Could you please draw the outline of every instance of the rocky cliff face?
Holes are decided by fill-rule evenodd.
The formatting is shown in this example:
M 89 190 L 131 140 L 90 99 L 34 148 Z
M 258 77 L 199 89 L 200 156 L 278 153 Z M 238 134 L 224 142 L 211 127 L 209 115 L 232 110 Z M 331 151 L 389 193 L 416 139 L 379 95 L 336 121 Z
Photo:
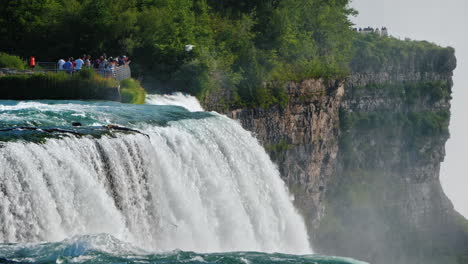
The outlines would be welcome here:
M 241 109 L 227 112 L 228 116 L 239 120 L 245 128 L 253 132 L 262 143 L 270 154 L 272 158 L 278 165 L 284 180 L 295 195 L 295 201 L 296 205 L 306 217 L 311 231 L 317 227 L 320 220 L 324 213 L 324 207 L 323 198 L 328 182 L 335 170 L 338 149 L 339 121 L 339 109 L 344 92 L 343 82 L 325 82 L 321 80 L 307 80 L 299 83 L 292 82 L 287 85 L 287 91 L 289 98 L 289 103 L 284 107 L 276 106 L 269 109 L 252 108 L 248 109 Z
M 319 253 L 352 257 L 375 263 L 463 263 L 462 252 L 468 252 L 468 230 L 465 219 L 457 214 L 441 187 L 439 179 L 440 164 L 445 157 L 445 143 L 449 136 L 448 130 L 452 80 L 452 73 L 396 71 L 353 74 L 343 82 L 326 82 L 319 80 L 309 80 L 298 83 L 289 83 L 287 87 L 289 102 L 285 107 L 276 106 L 268 109 L 254 108 L 225 111 L 227 115 L 240 121 L 245 128 L 255 133 L 279 167 L 283 177 L 295 197 L 295 203 L 305 217 L 314 247 Z M 209 100 L 204 103 L 207 109 L 217 108 Z

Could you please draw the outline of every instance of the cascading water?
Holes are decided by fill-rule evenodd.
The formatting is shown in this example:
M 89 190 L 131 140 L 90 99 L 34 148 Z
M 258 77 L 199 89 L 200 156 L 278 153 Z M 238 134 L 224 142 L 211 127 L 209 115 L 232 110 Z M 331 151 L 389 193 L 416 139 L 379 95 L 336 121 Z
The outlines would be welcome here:
M 34 126 L 42 129 L 4 129 L 0 134 L 0 243 L 17 243 L 0 245 L 0 259 L 47 263 L 60 260 L 62 256 L 75 257 L 74 261 L 87 263 L 88 258 L 80 259 L 90 251 L 106 252 L 114 257 L 118 255 L 139 254 L 137 248 L 147 252 L 164 252 L 176 249 L 200 252 L 217 252 L 250 251 L 306 254 L 311 252 L 304 223 L 294 207 L 276 168 L 258 142 L 236 122 L 215 113 L 190 112 L 180 107 L 148 105 L 138 106 L 113 103 L 55 102 L 24 102 L 2 101 L 0 105 L 0 128 Z M 110 123 L 138 129 L 141 133 L 123 130 L 108 131 L 104 126 Z M 195 262 L 211 257 L 217 259 L 216 255 L 182 256 L 177 252 L 177 260 L 195 258 Z M 36 244 L 32 247 L 25 243 L 46 241 L 53 242 L 64 240 L 55 244 Z M 316 258 L 317 263 L 349 263 L 331 258 L 324 262 Z M 254 255 L 238 256 L 232 253 L 231 257 L 248 261 Z M 82 122 L 83 127 L 74 128 L 69 125 L 74 121 Z M 159 255 L 151 255 L 155 260 L 147 263 L 159 263 Z M 160 98 L 151 97 L 149 101 L 157 103 Z M 193 103 L 180 102 L 188 108 Z M 98 263 L 96 255 L 90 263 Z M 51 132 L 50 127 L 61 128 Z M 276 256 L 278 261 L 285 256 Z
M 190 111 L 203 111 L 203 109 L 200 104 L 198 100 L 195 97 L 183 94 L 179 92 L 177 92 L 171 95 L 162 95 L 158 94 L 148 95 L 146 100 L 147 104 L 160 105 L 167 105 L 180 106 L 185 108 Z

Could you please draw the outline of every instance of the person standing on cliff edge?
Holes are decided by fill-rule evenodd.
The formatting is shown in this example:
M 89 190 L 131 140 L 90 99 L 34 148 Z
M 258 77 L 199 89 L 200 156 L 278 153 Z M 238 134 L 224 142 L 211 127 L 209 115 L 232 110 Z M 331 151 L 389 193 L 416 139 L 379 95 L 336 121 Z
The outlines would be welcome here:
M 29 65 L 32 70 L 36 69 L 35 68 L 36 63 L 35 61 L 35 57 L 33 56 L 30 57 Z

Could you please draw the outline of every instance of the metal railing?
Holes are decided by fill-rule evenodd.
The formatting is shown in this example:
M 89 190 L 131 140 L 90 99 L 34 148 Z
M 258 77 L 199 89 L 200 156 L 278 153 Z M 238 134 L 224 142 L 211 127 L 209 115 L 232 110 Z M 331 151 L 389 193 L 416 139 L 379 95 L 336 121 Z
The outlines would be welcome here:
M 58 66 L 57 63 L 53 62 L 37 62 L 36 64 L 36 68 L 42 70 L 53 71 L 53 70 L 57 71 L 58 70 Z
M 115 68 L 109 69 L 95 69 L 98 74 L 105 78 L 112 78 L 120 82 L 120 81 L 124 79 L 131 78 L 131 70 L 129 66 L 130 65 L 123 65 Z

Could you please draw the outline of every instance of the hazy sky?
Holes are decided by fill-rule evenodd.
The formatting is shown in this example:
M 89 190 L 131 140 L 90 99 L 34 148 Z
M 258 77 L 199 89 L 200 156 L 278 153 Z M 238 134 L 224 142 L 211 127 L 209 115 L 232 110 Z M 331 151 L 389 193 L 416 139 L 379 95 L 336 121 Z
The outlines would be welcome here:
M 359 11 L 359 15 L 352 19 L 358 27 L 374 26 L 387 26 L 391 35 L 403 38 L 407 37 L 418 40 L 427 40 L 445 46 L 455 47 L 458 64 L 454 77 L 454 82 L 452 106 L 452 115 L 450 128 L 451 138 L 446 145 L 447 155 L 441 171 L 441 180 L 445 191 L 458 211 L 468 218 L 468 175 L 467 171 L 468 163 L 468 118 L 468 0 L 353 0 L 351 6 Z

